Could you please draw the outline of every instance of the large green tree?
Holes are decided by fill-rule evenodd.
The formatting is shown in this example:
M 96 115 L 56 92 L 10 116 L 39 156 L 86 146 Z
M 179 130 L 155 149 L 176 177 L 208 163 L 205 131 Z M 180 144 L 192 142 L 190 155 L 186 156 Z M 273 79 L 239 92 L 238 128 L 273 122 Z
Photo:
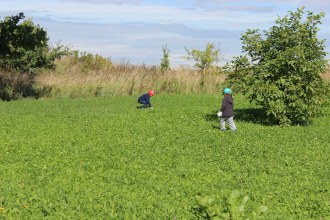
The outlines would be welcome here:
M 248 30 L 241 38 L 243 44 L 242 49 L 243 55 L 235 58 L 228 66 L 230 71 L 227 81 L 231 86 L 247 95 L 250 99 L 263 107 L 267 114 L 271 118 L 277 123 L 282 125 L 289 124 L 302 124 L 310 121 L 310 118 L 320 113 L 323 105 L 327 104 L 329 97 L 329 85 L 321 78 L 321 74 L 325 72 L 327 64 L 324 40 L 319 40 L 317 36 L 319 30 L 317 26 L 321 23 L 321 19 L 325 13 L 315 14 L 309 11 L 306 13 L 303 7 L 294 12 L 289 10 L 289 15 L 282 18 L 278 18 L 270 29 L 262 34 L 257 30 Z
M 48 39 L 46 31 L 38 25 L 34 24 L 31 19 L 24 20 L 25 17 L 23 13 L 18 14 L 10 17 L 8 16 L 4 18 L 4 20 L 0 21 L 0 66 L 2 69 L 13 70 L 17 70 L 21 72 L 33 72 L 39 68 L 45 68 L 52 67 L 53 61 L 67 51 L 65 47 L 58 45 L 54 48 L 50 48 L 48 45 Z
M 34 24 L 31 19 L 24 20 L 25 16 L 22 12 L 14 16 L 8 16 L 1 20 L 0 21 L 0 98 L 7 100 L 15 99 L 22 96 L 32 96 L 36 95 L 36 91 L 33 89 L 34 75 L 37 71 L 43 68 L 49 68 L 53 67 L 55 59 L 60 58 L 61 56 L 69 53 L 69 48 L 58 44 L 54 47 L 50 47 L 48 44 L 47 32 L 38 25 Z

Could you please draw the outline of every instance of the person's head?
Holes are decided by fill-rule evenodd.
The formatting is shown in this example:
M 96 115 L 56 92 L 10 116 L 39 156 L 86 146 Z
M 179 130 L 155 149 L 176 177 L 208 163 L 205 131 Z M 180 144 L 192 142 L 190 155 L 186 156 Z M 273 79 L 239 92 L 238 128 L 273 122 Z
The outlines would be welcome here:
M 225 95 L 231 95 L 232 94 L 232 90 L 229 88 L 225 88 L 223 92 Z
M 150 97 L 154 95 L 154 91 L 153 90 L 149 90 L 148 93 L 148 94 Z

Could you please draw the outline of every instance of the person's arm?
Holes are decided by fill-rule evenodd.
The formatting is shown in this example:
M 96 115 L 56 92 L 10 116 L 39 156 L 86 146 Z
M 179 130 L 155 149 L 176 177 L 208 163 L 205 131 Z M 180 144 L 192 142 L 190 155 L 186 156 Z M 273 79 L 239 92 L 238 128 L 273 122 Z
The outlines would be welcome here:
M 223 99 L 221 108 L 218 110 L 217 115 L 219 117 L 221 117 L 224 109 L 225 109 L 225 99 Z
M 221 113 L 222 112 L 225 110 L 226 106 L 226 100 L 225 97 L 222 101 L 222 105 L 220 109 Z
M 147 96 L 146 100 L 149 107 L 152 107 L 150 100 L 150 96 Z

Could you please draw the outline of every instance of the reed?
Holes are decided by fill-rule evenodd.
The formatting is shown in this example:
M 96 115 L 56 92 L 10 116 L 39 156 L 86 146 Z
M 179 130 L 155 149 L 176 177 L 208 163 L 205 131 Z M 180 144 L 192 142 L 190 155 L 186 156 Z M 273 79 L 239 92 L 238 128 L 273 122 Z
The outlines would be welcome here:
M 36 77 L 36 88 L 47 88 L 48 93 L 43 97 L 68 98 L 91 97 L 101 97 L 124 96 L 128 95 L 132 96 L 143 93 L 150 89 L 155 90 L 156 94 L 165 93 L 170 93 L 187 94 L 192 93 L 197 94 L 204 93 L 215 94 L 222 90 L 224 81 L 226 77 L 224 73 L 218 70 L 211 70 L 203 74 L 199 71 L 191 67 L 185 66 L 175 68 L 162 72 L 158 66 L 138 65 L 133 65 L 128 62 L 122 62 L 118 64 L 114 64 L 109 60 L 97 55 L 95 56 L 88 54 L 80 57 L 76 56 L 68 56 L 56 61 L 56 68 L 53 70 L 48 70 L 41 73 Z M 330 69 L 321 76 L 329 81 Z
M 106 61 L 96 63 L 95 58 L 92 58 L 92 62 L 79 59 L 73 56 L 69 56 L 56 61 L 56 69 L 45 71 L 36 77 L 37 87 L 46 87 L 51 88 L 46 97 L 68 97 L 72 98 L 83 97 L 102 97 L 128 95 L 136 95 L 151 89 L 155 90 L 156 93 L 180 93 L 184 94 L 191 93 L 215 93 L 220 92 L 225 76 L 219 72 L 211 71 L 207 73 L 203 77 L 199 71 L 190 67 L 180 67 L 170 70 L 162 72 L 158 66 L 135 65 L 125 62 L 118 64 L 107 63 Z

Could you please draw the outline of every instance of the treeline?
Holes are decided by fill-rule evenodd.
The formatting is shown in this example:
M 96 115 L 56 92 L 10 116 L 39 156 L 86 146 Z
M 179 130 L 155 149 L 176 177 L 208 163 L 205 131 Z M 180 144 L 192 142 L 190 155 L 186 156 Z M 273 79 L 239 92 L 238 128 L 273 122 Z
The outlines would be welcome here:
M 152 88 L 160 92 L 173 92 L 180 93 L 184 92 L 217 91 L 224 78 L 218 74 L 222 70 L 213 64 L 219 60 L 219 53 L 213 44 L 207 44 L 205 52 L 198 50 L 187 50 L 188 56 L 184 59 L 194 59 L 196 63 L 195 68 L 184 68 L 172 69 L 169 60 L 169 50 L 165 44 L 163 48 L 163 57 L 159 66 L 134 65 L 127 63 L 113 64 L 110 59 L 88 53 L 70 50 L 70 48 L 59 43 L 53 47 L 49 46 L 49 41 L 46 31 L 41 27 L 33 23 L 31 19 L 25 19 L 23 12 L 17 15 L 5 17 L 0 23 L 0 99 L 8 101 L 26 97 L 32 97 L 37 98 L 58 96 L 63 97 L 110 96 L 124 94 L 131 95 Z M 207 72 L 212 72 L 212 77 L 204 77 Z M 62 80 L 67 79 L 68 83 Z

